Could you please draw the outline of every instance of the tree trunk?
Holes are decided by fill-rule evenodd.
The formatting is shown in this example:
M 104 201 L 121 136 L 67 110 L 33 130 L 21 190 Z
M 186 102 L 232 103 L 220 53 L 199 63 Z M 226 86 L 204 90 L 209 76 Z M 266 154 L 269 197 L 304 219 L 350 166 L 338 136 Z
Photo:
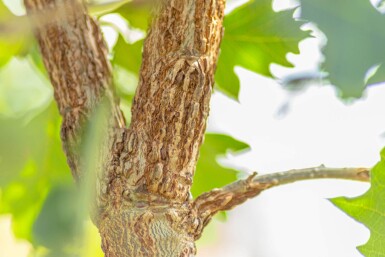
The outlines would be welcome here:
M 203 224 L 192 202 L 190 192 L 199 150 L 204 135 L 220 42 L 222 37 L 222 25 L 225 0 L 161 0 L 155 8 L 155 16 L 144 45 L 140 79 L 132 109 L 132 121 L 129 129 L 125 127 L 112 84 L 110 65 L 107 60 L 107 53 L 98 24 L 87 14 L 84 4 L 75 0 L 67 0 L 64 5 L 61 0 L 24 0 L 30 14 L 37 11 L 60 10 L 52 22 L 38 20 L 33 22 L 40 23 L 36 32 L 45 65 L 54 88 L 55 96 L 63 121 L 61 136 L 69 165 L 77 182 L 85 178 L 82 173 L 83 161 L 81 152 L 82 132 L 93 111 L 105 96 L 112 117 L 108 122 L 108 137 L 104 140 L 102 154 L 96 173 L 95 200 L 93 204 L 92 217 L 101 234 L 103 250 L 108 257 L 143 256 L 194 256 L 196 251 L 194 241 L 201 235 Z
M 97 22 L 88 15 L 84 3 L 79 0 L 24 0 L 28 11 L 32 19 L 44 62 L 54 88 L 54 95 L 63 119 L 61 134 L 63 145 L 72 174 L 80 186 L 84 186 L 84 182 L 90 184 L 95 197 L 90 199 L 91 217 L 100 232 L 104 252 L 106 257 L 151 256 L 194 256 L 196 252 L 195 243 L 210 220 L 218 211 L 228 210 L 259 194 L 263 190 L 279 185 L 305 179 L 322 178 L 338 178 L 368 181 L 370 177 L 368 168 L 352 168 L 338 169 L 319 167 L 260 176 L 252 175 L 248 178 L 203 194 L 193 201 L 189 195 L 200 147 L 204 135 L 220 42 L 222 37 L 225 0 L 159 0 L 155 8 L 155 15 L 145 42 L 139 82 L 132 109 L 132 121 L 130 127 L 126 128 L 112 82 L 111 69 L 102 35 Z M 84 153 L 85 126 L 96 117 L 93 112 L 101 105 L 108 110 L 108 117 L 102 125 L 97 157 L 92 160 L 92 177 L 87 175 L 87 159 Z
M 195 254 L 194 240 L 200 235 L 198 219 L 191 210 L 190 190 L 198 155 L 198 149 L 202 142 L 205 129 L 214 78 L 214 74 L 222 32 L 222 22 L 224 14 L 224 1 L 212 0 L 167 0 L 160 3 L 156 10 L 156 15 L 144 44 L 143 61 L 140 73 L 140 79 L 133 105 L 131 127 L 123 134 L 123 148 L 119 154 L 119 164 L 116 168 L 122 171 L 110 173 L 110 187 L 114 198 L 120 202 L 112 208 L 108 208 L 99 226 L 102 238 L 103 248 L 107 256 L 191 256 Z

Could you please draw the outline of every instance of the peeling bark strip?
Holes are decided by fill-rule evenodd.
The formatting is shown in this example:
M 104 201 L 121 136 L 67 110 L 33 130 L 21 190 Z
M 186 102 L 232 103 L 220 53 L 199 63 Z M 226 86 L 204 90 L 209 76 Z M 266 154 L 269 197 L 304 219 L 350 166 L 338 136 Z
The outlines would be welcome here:
M 87 13 L 84 4 L 77 0 L 69 0 L 65 1 L 55 0 L 25 0 L 25 4 L 29 14 L 37 13 L 42 15 L 31 15 L 37 19 L 34 23 L 38 25 L 36 33 L 45 65 L 54 88 L 54 95 L 63 121 L 61 135 L 68 162 L 74 176 L 77 180 L 81 175 L 79 169 L 79 150 L 82 128 L 92 112 L 99 104 L 105 95 L 109 101 L 110 111 L 113 117 L 111 127 L 124 127 L 124 118 L 118 107 L 118 101 L 115 96 L 111 76 L 111 68 L 107 56 L 107 50 L 102 37 L 101 31 L 96 23 Z M 44 13 L 56 13 L 55 17 L 49 22 L 45 18 Z

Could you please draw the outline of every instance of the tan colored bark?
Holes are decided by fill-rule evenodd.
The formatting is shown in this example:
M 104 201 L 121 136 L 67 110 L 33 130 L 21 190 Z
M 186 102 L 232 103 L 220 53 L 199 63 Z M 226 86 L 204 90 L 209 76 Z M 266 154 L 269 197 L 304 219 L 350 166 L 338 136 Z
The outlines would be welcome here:
M 370 170 L 367 168 L 331 168 L 320 166 L 320 167 L 300 169 L 274 173 L 259 176 L 255 173 L 251 175 L 246 179 L 237 181 L 220 189 L 215 189 L 199 196 L 193 203 L 192 207 L 197 213 L 197 217 L 204 227 L 206 226 L 214 215 L 220 211 L 225 211 L 233 209 L 233 208 L 258 195 L 265 190 L 274 187 L 304 180 L 315 179 L 343 179 L 367 182 L 370 180 Z
M 204 228 L 197 218 L 197 212 L 191 208 L 190 190 L 198 156 L 198 149 L 202 142 L 209 110 L 209 103 L 214 82 L 214 75 L 222 33 L 222 23 L 224 15 L 224 0 L 163 0 L 158 3 L 152 25 L 144 45 L 143 61 L 140 73 L 140 79 L 133 105 L 131 127 L 126 129 L 115 95 L 106 50 L 99 28 L 93 19 L 87 15 L 84 5 L 76 0 L 69 0 L 63 4 L 58 0 L 25 0 L 29 13 L 61 7 L 60 15 L 50 23 L 42 21 L 36 32 L 45 65 L 54 88 L 55 96 L 63 121 L 61 136 L 70 167 L 76 179 L 83 179 L 81 148 L 84 125 L 105 96 L 108 100 L 107 105 L 112 117 L 107 124 L 107 138 L 102 140 L 101 157 L 97 165 L 95 186 L 96 196 L 93 217 L 102 237 L 102 247 L 107 257 L 140 256 L 193 256 L 196 250 L 194 242 Z
M 189 200 L 189 194 L 198 154 L 198 150 L 203 139 L 209 108 L 209 103 L 214 82 L 213 78 L 222 34 L 222 23 L 224 7 L 224 0 L 170 0 L 161 2 L 156 12 L 157 16 L 154 20 L 144 45 L 143 61 L 140 73 L 140 80 L 132 110 L 132 121 L 129 132 L 128 147 L 135 142 L 134 151 L 128 158 L 121 160 L 130 164 L 128 169 L 122 171 L 126 176 L 124 188 L 130 194 L 152 194 L 176 203 L 183 203 Z
M 156 15 L 144 45 L 143 61 L 140 73 L 140 79 L 132 111 L 132 122 L 130 128 L 122 133 L 114 147 L 119 165 L 108 171 L 109 183 L 109 197 L 106 215 L 101 221 L 99 226 L 103 240 L 103 246 L 106 256 L 165 256 L 192 256 L 195 252 L 194 241 L 203 230 L 190 205 L 190 189 L 198 155 L 198 150 L 203 138 L 207 119 L 216 63 L 222 34 L 222 24 L 224 13 L 224 0 L 169 0 L 160 2 L 156 10 Z M 113 236 L 112 231 L 121 225 L 115 221 L 120 220 L 132 226 L 125 226 L 124 241 L 119 241 L 121 234 Z M 142 217 L 146 217 L 147 224 L 141 223 Z M 146 243 L 137 244 L 146 238 Z M 161 231 L 166 233 L 159 238 Z
M 54 96 L 63 120 L 61 132 L 61 136 L 68 163 L 76 180 L 80 177 L 80 144 L 83 127 L 95 108 L 99 105 L 104 96 L 108 99 L 109 107 L 112 117 L 110 127 L 124 127 L 124 118 L 118 107 L 118 102 L 113 89 L 110 63 L 107 58 L 107 50 L 100 30 L 94 19 L 88 16 L 84 5 L 76 0 L 69 0 L 64 3 L 57 0 L 24 0 L 29 14 L 40 13 L 31 17 L 38 19 L 33 22 L 42 25 L 37 27 L 36 35 L 39 43 L 45 65 L 54 89 Z M 45 13 L 53 13 L 49 10 L 55 10 L 56 17 L 49 22 L 45 18 Z

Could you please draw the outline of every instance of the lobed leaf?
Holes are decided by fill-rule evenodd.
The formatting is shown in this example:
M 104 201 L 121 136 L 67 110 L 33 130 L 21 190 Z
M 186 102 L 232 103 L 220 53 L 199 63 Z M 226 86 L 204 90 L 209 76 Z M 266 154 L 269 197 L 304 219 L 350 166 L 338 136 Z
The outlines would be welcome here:
M 385 147 L 381 153 L 381 159 L 371 171 L 371 188 L 364 194 L 358 197 L 353 198 L 339 197 L 331 200 L 334 204 L 356 220 L 364 224 L 371 232 L 370 240 L 364 245 L 358 247 L 359 251 L 367 257 L 385 257 L 385 246 L 383 243 L 385 240 L 385 200 L 384 202 L 385 194 Z
M 266 76 L 272 76 L 269 69 L 269 64 L 274 63 L 286 66 L 293 66 L 286 58 L 286 54 L 290 52 L 299 54 L 298 43 L 310 35 L 299 28 L 303 24 L 293 19 L 293 10 L 277 12 L 272 11 L 272 0 L 252 0 L 233 11 L 225 17 L 224 24 L 225 32 L 221 46 L 221 51 L 218 62 L 218 66 L 215 79 L 219 89 L 231 97 L 238 98 L 240 84 L 237 76 L 234 71 L 234 66 L 240 66 Z

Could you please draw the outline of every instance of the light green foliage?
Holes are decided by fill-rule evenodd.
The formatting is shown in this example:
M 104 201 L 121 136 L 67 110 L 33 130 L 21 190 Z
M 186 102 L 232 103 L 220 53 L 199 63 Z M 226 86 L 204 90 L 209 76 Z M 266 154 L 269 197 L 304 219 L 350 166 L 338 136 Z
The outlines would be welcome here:
M 251 1 L 235 10 L 225 17 L 224 25 L 225 29 L 224 37 L 221 46 L 221 51 L 215 78 L 219 89 L 231 97 L 238 98 L 239 88 L 239 80 L 234 71 L 234 67 L 237 65 L 266 76 L 272 76 L 269 69 L 270 63 L 275 63 L 286 66 L 293 66 L 286 58 L 286 54 L 290 52 L 295 53 L 299 53 L 298 46 L 299 41 L 307 37 L 308 33 L 299 29 L 301 23 L 296 21 L 292 18 L 293 14 L 293 10 L 279 12 L 279 13 L 274 12 L 271 5 L 272 0 L 251 0 Z
M 129 22 L 130 26 L 146 31 L 148 27 L 150 21 L 151 11 L 150 12 L 151 8 L 150 2 L 152 1 L 145 1 L 145 2 L 141 4 L 129 3 L 122 6 L 118 9 L 115 12 L 119 14 L 123 17 Z
M 139 40 L 132 44 L 125 41 L 122 35 L 119 35 L 117 42 L 113 50 L 114 56 L 112 62 L 129 71 L 135 74 L 139 74 L 140 64 L 141 66 L 142 54 L 143 40 Z
M 75 252 L 79 256 L 100 256 L 100 249 L 96 230 L 84 235 L 84 247 L 82 234 L 84 217 L 87 212 L 88 204 L 85 204 L 84 192 L 75 192 L 74 182 L 67 164 L 60 142 L 60 129 L 61 119 L 51 96 L 51 87 L 38 70 L 27 59 L 21 60 L 13 59 L 0 72 L 0 91 L 4 97 L 0 97 L 0 162 L 0 214 L 11 214 L 13 221 L 13 231 L 17 237 L 29 240 L 37 249 L 46 248 L 43 252 L 55 257 L 62 256 L 74 256 Z M 41 61 L 36 56 L 38 64 Z M 93 135 L 90 130 L 88 135 Z
M 112 62 L 114 65 L 114 79 L 118 94 L 121 99 L 120 104 L 125 116 L 126 121 L 129 123 L 131 119 L 131 106 L 138 80 L 138 76 L 142 59 L 142 49 L 144 40 L 138 40 L 134 42 L 129 42 L 125 35 L 119 31 L 118 39 L 113 49 L 113 57 Z M 130 29 L 139 29 L 145 31 L 148 25 L 150 13 L 150 8 L 147 4 L 136 6 L 132 3 L 128 3 L 118 8 L 115 12 L 121 15 L 128 23 Z
M 364 245 L 358 247 L 361 253 L 368 257 L 385 257 L 385 244 L 384 246 L 385 238 L 385 200 L 384 202 L 385 194 L 385 147 L 381 152 L 381 159 L 371 171 L 371 188 L 364 194 L 355 198 L 340 197 L 332 199 L 333 203 L 344 211 L 349 215 L 369 228 L 371 232 L 370 240 Z
M 138 77 L 133 73 L 128 70 L 123 68 L 119 65 L 114 65 L 114 85 L 115 83 L 117 93 L 120 98 L 120 107 L 124 114 L 127 125 L 131 122 L 131 107 L 135 92 L 138 81 Z
M 0 72 L 0 104 L 0 178 L 1 196 L 0 213 L 11 213 L 14 219 L 13 226 L 15 234 L 19 237 L 32 240 L 31 227 L 40 210 L 42 204 L 50 188 L 57 183 L 71 183 L 71 179 L 64 155 L 61 148 L 59 136 L 59 116 L 55 106 L 47 105 L 51 100 L 51 91 L 48 87 L 47 82 L 33 67 L 29 61 L 13 59 Z
M 124 34 L 120 33 L 116 44 L 113 50 L 113 58 L 112 62 L 117 65 L 121 67 L 138 76 L 141 63 L 142 59 L 143 40 L 139 40 L 134 42 L 128 42 Z M 129 3 L 116 10 L 116 13 L 120 14 L 128 23 L 130 29 L 134 28 L 144 31 L 147 29 L 150 17 L 150 8 L 147 4 L 136 6 L 131 3 Z
M 369 0 L 301 0 L 302 4 L 302 17 L 307 20 L 315 23 L 327 37 L 327 43 L 324 49 L 325 61 L 323 66 L 326 72 L 328 72 L 331 83 L 338 87 L 341 91 L 343 97 L 360 97 L 365 87 L 365 76 L 369 68 L 382 63 L 385 58 L 383 47 L 385 43 L 385 35 L 382 31 L 385 23 L 385 17 L 378 12 L 371 4 Z M 371 79 L 371 82 L 377 82 L 383 80 L 383 70 L 381 70 L 380 77 Z
M 36 66 L 31 62 L 30 58 L 14 58 L 1 69 L 0 70 L 0 115 L 19 117 L 25 115 L 29 116 L 33 115 L 40 110 L 48 105 L 51 99 L 52 91 L 52 87 L 48 84 L 48 80 L 36 70 Z
M 236 153 L 234 152 L 244 151 L 249 149 L 248 145 L 229 136 L 220 134 L 213 134 L 207 133 L 204 142 L 200 149 L 200 155 L 196 169 L 192 191 L 193 196 L 197 196 L 214 188 L 218 188 L 234 181 L 237 179 L 237 172 L 236 170 L 224 167 L 218 163 L 218 158 L 223 157 L 230 152 Z
M 0 1 L 0 24 L 4 24 L 0 30 L 0 67 L 6 64 L 13 56 L 18 55 L 23 53 L 27 47 L 27 41 L 28 37 L 24 34 L 15 34 L 14 31 L 19 29 L 20 24 L 17 23 L 16 16 L 13 15 L 4 4 L 4 3 Z
M 32 239 L 31 232 L 31 227 L 50 188 L 54 187 L 58 184 L 72 183 L 70 172 L 66 164 L 66 160 L 62 151 L 59 136 L 59 121 L 56 106 L 52 106 L 34 118 L 24 126 L 25 120 L 21 119 L 4 118 L 0 120 L 0 125 L 1 131 L 0 135 L 2 144 L 0 149 L 1 159 L 0 165 L 2 188 L 0 213 L 12 213 L 14 220 L 13 224 L 16 235 L 21 238 Z

